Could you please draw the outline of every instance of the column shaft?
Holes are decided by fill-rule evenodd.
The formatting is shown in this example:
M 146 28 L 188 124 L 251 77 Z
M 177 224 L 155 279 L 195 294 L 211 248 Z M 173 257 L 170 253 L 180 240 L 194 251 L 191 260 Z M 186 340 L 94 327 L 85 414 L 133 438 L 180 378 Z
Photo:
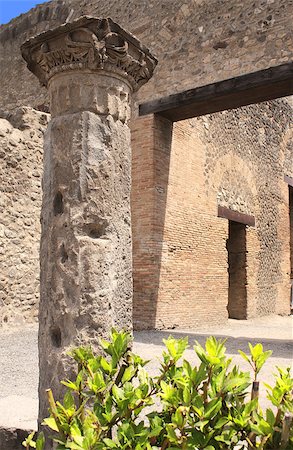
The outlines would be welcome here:
M 50 104 L 52 118 L 45 137 L 41 245 L 40 255 L 41 275 L 41 290 L 39 320 L 40 406 L 39 417 L 40 421 L 47 416 L 47 403 L 45 389 L 52 388 L 56 398 L 61 398 L 64 388 L 59 381 L 71 376 L 71 364 L 67 354 L 72 347 L 88 344 L 98 348 L 98 337 L 107 337 L 112 326 L 132 330 L 132 252 L 130 206 L 131 172 L 130 132 L 128 127 L 130 94 L 149 80 L 157 61 L 139 41 L 110 19 L 83 17 L 37 36 L 22 44 L 22 53 L 30 69 L 49 90 Z

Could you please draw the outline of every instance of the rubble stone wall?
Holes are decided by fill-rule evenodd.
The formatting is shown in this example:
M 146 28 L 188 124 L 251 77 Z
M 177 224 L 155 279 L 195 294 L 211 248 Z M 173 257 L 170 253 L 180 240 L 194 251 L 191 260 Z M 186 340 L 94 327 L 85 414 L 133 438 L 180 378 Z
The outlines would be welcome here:
M 48 123 L 48 115 L 35 111 L 30 108 L 22 108 L 9 115 L 2 113 L 0 120 L 0 255 L 0 324 L 17 325 L 27 322 L 32 322 L 37 319 L 39 294 L 39 249 L 42 165 L 43 145 L 43 133 Z
M 135 35 L 157 56 L 159 63 L 152 80 L 138 93 L 138 100 L 151 99 L 261 69 L 288 62 L 292 57 L 293 40 L 291 19 L 293 14 L 293 0 L 246 0 L 245 4 L 240 0 L 92 0 L 54 0 L 34 8 L 28 13 L 20 16 L 6 25 L 0 27 L 0 56 L 1 72 L 0 95 L 6 105 L 12 106 L 25 104 L 35 107 L 48 103 L 45 90 L 40 88 L 37 80 L 26 68 L 19 51 L 22 42 L 33 35 L 61 24 L 68 18 L 73 19 L 85 14 L 101 17 L 110 17 Z M 10 73 L 14 73 L 14 83 L 10 78 Z

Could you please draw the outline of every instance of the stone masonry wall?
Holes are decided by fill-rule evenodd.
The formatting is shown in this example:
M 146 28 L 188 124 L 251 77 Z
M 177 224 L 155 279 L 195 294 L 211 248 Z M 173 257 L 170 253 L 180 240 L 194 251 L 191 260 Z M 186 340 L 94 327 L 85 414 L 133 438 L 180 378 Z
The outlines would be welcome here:
M 237 211 L 255 215 L 257 240 L 260 247 L 254 263 L 258 265 L 256 284 L 257 291 L 255 301 L 248 302 L 249 315 L 277 312 L 276 305 L 278 295 L 281 303 L 277 308 L 280 313 L 288 311 L 289 234 L 288 188 L 284 182 L 284 153 L 288 153 L 289 147 L 292 143 L 292 130 L 290 119 L 293 110 L 286 100 L 280 100 L 257 105 L 253 105 L 230 112 L 228 111 L 213 115 L 208 118 L 208 129 L 212 139 L 207 147 L 208 151 L 205 164 L 206 169 L 205 180 L 207 186 L 215 184 L 215 178 L 219 165 L 225 166 L 225 171 L 222 177 L 230 184 L 231 199 L 227 206 Z M 245 202 L 241 198 L 246 199 L 246 204 L 250 206 L 245 208 Z M 223 200 L 218 197 L 218 203 L 221 204 Z M 288 139 L 284 147 L 284 140 Z
M 48 123 L 48 115 L 35 111 L 30 108 L 22 108 L 17 110 L 11 115 L 1 113 L 0 124 L 0 268 L 0 325 L 20 324 L 37 320 L 39 293 L 39 253 L 41 189 L 43 142 L 43 133 Z
M 244 2 L 240 0 L 139 0 L 54 0 L 38 6 L 25 14 L 0 27 L 0 56 L 1 72 L 0 95 L 4 103 L 11 107 L 24 104 L 40 108 L 40 105 L 48 105 L 45 90 L 40 88 L 37 80 L 26 68 L 19 51 L 20 44 L 26 39 L 33 35 L 62 23 L 68 18 L 76 18 L 83 14 L 105 17 L 109 16 L 135 35 L 157 56 L 159 63 L 151 82 L 141 89 L 137 101 L 151 99 L 198 86 L 287 62 L 292 59 L 293 45 L 292 25 L 293 5 L 292 0 L 248 0 Z M 14 74 L 13 83 L 10 78 L 10 73 Z

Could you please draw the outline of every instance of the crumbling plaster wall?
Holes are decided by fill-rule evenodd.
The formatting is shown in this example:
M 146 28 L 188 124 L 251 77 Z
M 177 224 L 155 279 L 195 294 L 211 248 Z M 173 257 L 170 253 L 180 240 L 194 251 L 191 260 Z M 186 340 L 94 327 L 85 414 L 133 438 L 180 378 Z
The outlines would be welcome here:
M 0 275 L 0 324 L 18 325 L 35 321 L 38 315 L 39 285 L 39 249 L 42 165 L 43 143 L 43 134 L 48 122 L 48 115 L 35 111 L 31 108 L 20 108 L 9 114 L 1 113 L 0 118 Z

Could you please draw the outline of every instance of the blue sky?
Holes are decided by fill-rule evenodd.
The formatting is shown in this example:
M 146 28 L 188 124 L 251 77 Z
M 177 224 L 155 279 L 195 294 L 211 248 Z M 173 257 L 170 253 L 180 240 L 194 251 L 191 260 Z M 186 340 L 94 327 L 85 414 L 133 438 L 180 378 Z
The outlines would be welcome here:
M 8 23 L 12 18 L 16 17 L 21 14 L 26 12 L 38 4 L 45 2 L 45 0 L 33 1 L 35 0 L 0 0 L 0 24 Z

